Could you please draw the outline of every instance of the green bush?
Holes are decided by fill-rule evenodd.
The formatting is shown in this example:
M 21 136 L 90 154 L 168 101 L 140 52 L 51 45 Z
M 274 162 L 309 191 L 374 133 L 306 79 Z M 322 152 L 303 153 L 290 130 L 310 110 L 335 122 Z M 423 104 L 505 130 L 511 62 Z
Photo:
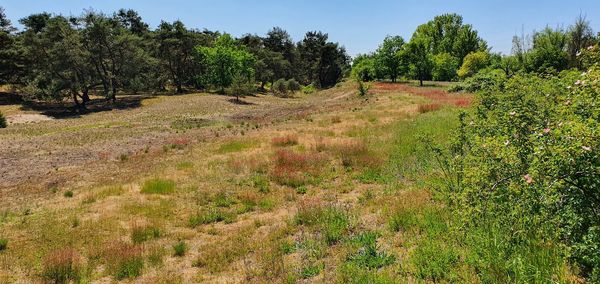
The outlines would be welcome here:
M 141 193 L 146 194 L 161 194 L 161 195 L 173 193 L 175 189 L 175 182 L 171 180 L 168 180 L 156 178 L 155 179 L 151 179 L 144 182 L 143 187 L 142 185 Z
M 317 91 L 317 89 L 314 84 L 309 84 L 311 85 L 305 86 L 302 88 L 302 92 L 305 94 L 311 94 Z
M 2 113 L 1 111 L 0 113 L 0 128 L 6 128 L 7 126 L 7 122 L 3 114 Z
M 288 92 L 287 85 L 287 81 L 284 79 L 279 79 L 273 83 L 272 89 L 273 93 L 277 96 L 283 97 L 287 96 Z
M 505 73 L 501 70 L 494 70 L 484 69 L 473 76 L 465 79 L 465 80 L 452 86 L 449 90 L 451 92 L 458 92 L 463 91 L 471 93 L 482 91 L 501 90 L 507 80 Z
M 567 256 L 581 269 L 583 276 L 593 279 L 600 273 L 600 255 L 598 251 L 600 220 L 600 207 L 598 170 L 600 166 L 600 106 L 597 102 L 600 83 L 600 69 L 594 67 L 586 72 L 563 72 L 558 76 L 517 75 L 508 80 L 502 89 L 494 89 L 481 92 L 474 111 L 462 114 L 458 135 L 449 155 L 450 163 L 445 166 L 452 173 L 447 181 L 455 209 L 463 221 L 473 227 L 480 227 L 490 223 L 499 224 L 504 234 L 510 237 L 500 249 L 505 260 L 515 262 L 523 258 L 513 252 L 524 247 L 532 249 L 542 246 L 564 248 L 557 254 Z M 557 271 L 561 261 L 530 263 L 539 271 Z
M 286 86 L 287 90 L 291 92 L 295 92 L 301 90 L 302 88 L 302 87 L 294 78 L 290 79 L 286 82 Z
M 349 230 L 350 220 L 347 212 L 335 206 L 327 206 L 323 207 L 313 207 L 301 208 L 295 217 L 296 224 L 306 226 L 319 231 L 322 235 L 325 242 L 329 245 L 333 245 L 342 239 Z
M 463 63 L 459 70 L 457 71 L 457 75 L 461 78 L 469 77 L 474 75 L 491 64 L 490 55 L 487 51 L 478 51 L 477 52 L 473 52 L 464 57 Z
M 459 60 L 451 55 L 447 53 L 442 53 L 437 55 L 433 56 L 433 60 L 432 79 L 435 81 L 450 81 L 454 80 L 457 76 L 457 70 L 459 66 Z

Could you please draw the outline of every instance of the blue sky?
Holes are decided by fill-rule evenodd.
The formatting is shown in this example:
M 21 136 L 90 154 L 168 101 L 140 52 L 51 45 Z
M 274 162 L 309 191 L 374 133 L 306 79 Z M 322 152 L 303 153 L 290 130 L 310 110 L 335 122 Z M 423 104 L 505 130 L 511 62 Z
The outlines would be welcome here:
M 417 26 L 439 14 L 453 12 L 463 15 L 465 22 L 473 25 L 496 52 L 510 53 L 512 35 L 521 34 L 522 27 L 528 33 L 535 29 L 540 30 L 547 25 L 568 27 L 580 13 L 585 14 L 596 32 L 600 30 L 600 0 L 594 0 L 445 0 L 372 0 L 368 1 L 348 0 L 245 0 L 171 0 L 167 1 L 145 0 L 50 0 L 3 0 L 0 5 L 5 8 L 7 16 L 15 23 L 21 18 L 30 14 L 44 11 L 66 15 L 78 15 L 85 9 L 93 8 L 110 14 L 120 8 L 129 8 L 137 10 L 147 23 L 155 27 L 163 20 L 170 21 L 181 19 L 188 27 L 224 31 L 237 36 L 247 33 L 265 34 L 272 26 L 280 26 L 287 30 L 297 42 L 309 30 L 319 30 L 329 33 L 331 40 L 341 42 L 351 55 L 373 51 L 386 35 L 400 35 L 408 40 Z

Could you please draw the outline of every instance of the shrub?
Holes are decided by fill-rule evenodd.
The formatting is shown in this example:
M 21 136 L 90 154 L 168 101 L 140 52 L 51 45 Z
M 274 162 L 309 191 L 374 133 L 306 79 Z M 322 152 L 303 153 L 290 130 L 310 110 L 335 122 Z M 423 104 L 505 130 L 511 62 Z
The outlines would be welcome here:
M 250 82 L 244 78 L 239 77 L 241 76 L 236 76 L 236 77 L 233 81 L 232 85 L 225 90 L 225 91 L 227 95 L 236 97 L 236 100 L 239 100 L 240 97 L 243 97 L 253 95 L 256 90 L 256 88 L 252 82 Z
M 463 63 L 457 73 L 459 77 L 464 78 L 472 76 L 477 73 L 481 70 L 490 65 L 491 61 L 490 60 L 490 54 L 485 51 L 476 51 L 478 52 L 473 52 L 469 54 L 464 58 Z
M 5 128 L 7 127 L 7 123 L 6 119 L 2 113 L 1 111 L 0 113 L 0 128 Z
M 173 245 L 174 256 L 181 257 L 185 255 L 187 251 L 187 246 L 185 242 L 183 241 L 181 241 Z
M 358 91 L 358 95 L 361 97 L 366 97 L 368 94 L 369 90 L 371 87 L 370 85 L 365 83 L 362 81 L 358 80 L 358 88 L 357 86 Z
M 116 242 L 109 247 L 105 253 L 104 257 L 105 259 L 107 270 L 116 280 L 121 280 L 129 278 L 136 278 L 141 275 L 144 267 L 144 261 L 143 252 L 140 247 L 122 242 Z
M 170 180 L 155 178 L 156 179 L 151 179 L 144 182 L 143 187 L 142 185 L 141 193 L 146 194 L 161 194 L 161 195 L 173 193 L 175 189 L 175 182 L 171 180 Z
M 473 93 L 480 91 L 502 90 L 507 79 L 506 74 L 501 70 L 487 70 L 487 69 L 479 72 L 473 76 L 468 78 L 463 81 L 452 86 L 449 90 L 451 92 L 456 92 L 463 91 Z
M 81 277 L 82 260 L 80 255 L 72 249 L 62 249 L 49 253 L 43 260 L 43 266 L 42 277 L 47 281 L 55 283 L 71 283 L 71 281 L 77 283 Z
M 305 94 L 311 94 L 317 91 L 317 89 L 314 84 L 310 84 L 310 85 L 305 86 L 302 88 L 302 92 Z
M 272 145 L 280 147 L 293 146 L 298 144 L 298 137 L 295 135 L 290 134 L 285 136 L 280 137 L 276 137 L 272 139 Z
M 291 92 L 295 92 L 301 90 L 302 88 L 302 87 L 294 78 L 290 79 L 286 82 L 286 86 L 287 90 Z
M 4 238 L 0 237 L 0 252 L 6 250 L 8 245 L 8 240 Z
M 474 112 L 461 114 L 460 130 L 448 155 L 451 174 L 446 181 L 456 212 L 464 222 L 475 228 L 487 224 L 508 224 L 500 227 L 511 237 L 501 249 L 504 255 L 511 258 L 505 261 L 518 261 L 517 256 L 511 253 L 523 243 L 531 243 L 530 248 L 535 248 L 537 242 L 564 248 L 562 253 L 570 257 L 581 269 L 583 276 L 594 277 L 600 270 L 600 256 L 597 252 L 598 229 L 600 225 L 600 201 L 597 190 L 600 186 L 597 170 L 600 166 L 600 138 L 597 131 L 600 127 L 600 106 L 597 102 L 600 77 L 600 70 L 593 68 L 582 74 L 571 72 L 563 72 L 558 76 L 516 75 L 506 82 L 503 90 L 482 91 Z M 535 263 L 533 265 L 551 265 Z
M 287 96 L 288 91 L 286 81 L 285 79 L 279 79 L 273 83 L 272 89 L 273 93 L 277 96 L 283 97 Z

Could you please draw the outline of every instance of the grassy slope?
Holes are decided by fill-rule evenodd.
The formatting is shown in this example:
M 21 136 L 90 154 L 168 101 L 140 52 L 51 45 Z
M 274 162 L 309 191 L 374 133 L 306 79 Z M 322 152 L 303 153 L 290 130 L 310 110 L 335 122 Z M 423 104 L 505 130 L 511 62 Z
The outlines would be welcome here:
M 52 269 L 65 263 L 76 263 L 79 277 L 87 281 L 104 280 L 129 276 L 148 282 L 186 282 L 195 281 L 218 282 L 292 282 L 304 279 L 314 282 L 402 282 L 423 280 L 449 282 L 475 280 L 475 274 L 464 261 L 465 251 L 449 232 L 450 217 L 442 202 L 435 201 L 433 190 L 439 182 L 439 176 L 420 138 L 426 134 L 439 144 L 446 143 L 456 122 L 457 109 L 449 105 L 437 111 L 420 114 L 418 105 L 428 104 L 427 99 L 386 88 L 374 89 L 375 94 L 367 103 L 353 96 L 352 86 L 327 92 L 327 100 L 335 99 L 343 106 L 327 112 L 307 112 L 254 129 L 216 137 L 197 143 L 178 145 L 165 149 L 154 165 L 147 165 L 155 156 L 122 159 L 122 167 L 135 167 L 139 162 L 144 164 L 145 173 L 138 173 L 125 180 L 117 179 L 104 186 L 73 187 L 74 198 L 63 196 L 60 190 L 37 210 L 8 211 L 0 217 L 1 236 L 9 240 L 8 249 L 0 253 L 0 282 L 40 278 L 52 274 Z M 289 136 L 292 141 L 281 145 L 271 139 Z M 66 249 L 76 251 L 72 254 L 61 253 Z M 127 253 L 115 253 L 116 248 Z

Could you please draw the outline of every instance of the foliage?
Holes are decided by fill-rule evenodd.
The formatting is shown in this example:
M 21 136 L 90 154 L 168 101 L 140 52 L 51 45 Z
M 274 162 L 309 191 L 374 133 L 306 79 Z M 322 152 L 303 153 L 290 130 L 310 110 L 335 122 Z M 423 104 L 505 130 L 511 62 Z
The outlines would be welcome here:
M 433 56 L 433 60 L 432 79 L 436 81 L 451 81 L 455 79 L 457 75 L 458 64 L 459 60 L 448 53 L 441 53 Z
M 0 237 L 0 251 L 3 251 L 7 249 L 8 245 L 8 240 L 4 238 Z
M 369 90 L 371 87 L 370 85 L 365 83 L 362 81 L 359 80 L 357 81 L 358 85 L 357 89 L 358 91 L 358 95 L 361 97 L 366 97 L 368 94 Z
M 275 81 L 272 86 L 272 90 L 275 95 L 278 96 L 284 97 L 287 96 L 288 90 L 287 86 L 286 81 L 285 79 L 280 79 L 276 81 Z
M 294 79 L 292 78 L 288 80 L 287 80 L 285 84 L 286 85 L 286 89 L 291 92 L 295 92 L 301 90 L 302 86 Z
M 224 34 L 217 39 L 213 47 L 205 47 L 201 46 L 197 48 L 198 56 L 200 63 L 207 67 L 207 71 L 202 78 L 203 82 L 211 84 L 220 89 L 223 94 L 226 88 L 232 85 L 236 77 L 245 77 L 249 82 L 254 75 L 254 56 L 242 48 L 236 46 L 234 39 L 228 34 Z
M 459 70 L 457 71 L 457 75 L 462 78 L 464 78 L 472 76 L 481 70 L 490 65 L 490 56 L 487 52 L 481 51 L 468 54 L 464 59 L 463 63 Z
M 466 91 L 464 92 L 474 93 L 479 91 L 502 90 L 507 79 L 507 75 L 501 70 L 490 70 L 486 69 L 477 73 L 473 76 L 469 77 L 462 81 L 452 86 L 449 91 L 453 92 Z
M 396 82 L 397 77 L 402 73 L 405 67 L 403 62 L 403 58 L 401 53 L 404 43 L 404 39 L 399 36 L 387 36 L 376 52 L 375 60 L 377 65 L 382 67 L 383 71 L 392 81 L 392 82 Z
M 452 194 L 452 202 L 463 221 L 471 226 L 481 226 L 485 224 L 498 224 L 504 235 L 510 236 L 501 249 L 511 251 L 527 241 L 533 248 L 544 243 L 563 248 L 558 254 L 570 257 L 581 267 L 585 276 L 598 275 L 600 261 L 596 246 L 600 216 L 596 209 L 600 206 L 598 192 L 599 185 L 597 177 L 600 160 L 597 150 L 600 144 L 597 131 L 600 126 L 600 110 L 596 102 L 599 90 L 600 70 L 594 67 L 586 72 L 562 72 L 559 76 L 541 77 L 533 75 L 516 75 L 506 82 L 503 89 L 493 88 L 482 93 L 475 111 L 461 116 L 461 127 L 451 153 L 452 161 L 449 165 L 448 185 Z
M 226 90 L 227 95 L 236 97 L 236 101 L 241 97 L 252 95 L 255 93 L 256 89 L 253 83 L 247 78 L 249 77 L 237 75 L 233 80 L 232 84 Z
M 371 57 L 367 57 L 358 61 L 356 58 L 352 67 L 352 71 L 351 76 L 356 80 L 367 82 L 372 81 L 377 78 L 376 76 L 376 72 L 375 68 L 376 64 L 375 59 Z
M 421 38 L 414 38 L 408 43 L 405 55 L 409 60 L 410 64 L 410 73 L 412 77 L 417 79 L 420 81 L 420 85 L 423 86 L 423 81 L 431 78 L 431 73 L 433 69 L 433 62 L 432 55 L 428 51 L 427 43 L 425 39 Z

